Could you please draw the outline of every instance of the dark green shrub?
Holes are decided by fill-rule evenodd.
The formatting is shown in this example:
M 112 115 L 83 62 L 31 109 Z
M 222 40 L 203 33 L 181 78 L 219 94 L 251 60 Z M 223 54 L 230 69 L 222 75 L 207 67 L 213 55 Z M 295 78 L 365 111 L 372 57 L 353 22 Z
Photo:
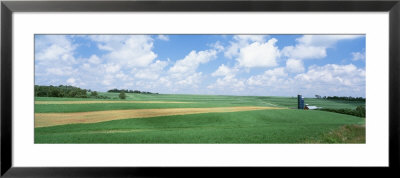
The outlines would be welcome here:
M 361 117 L 365 117 L 366 115 L 366 111 L 365 106 L 357 106 L 357 108 L 355 109 L 336 109 L 326 108 L 318 109 L 323 111 L 334 112 L 344 114 L 356 116 Z
M 98 96 L 98 93 L 96 91 L 92 91 L 91 94 L 91 96 Z
M 124 91 L 122 91 L 119 95 L 120 100 L 121 99 L 125 99 L 126 97 L 126 95 Z

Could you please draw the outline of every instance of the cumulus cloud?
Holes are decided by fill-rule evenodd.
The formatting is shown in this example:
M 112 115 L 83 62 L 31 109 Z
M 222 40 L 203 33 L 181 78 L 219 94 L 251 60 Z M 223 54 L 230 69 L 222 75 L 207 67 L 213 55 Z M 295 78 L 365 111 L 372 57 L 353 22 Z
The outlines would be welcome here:
M 89 62 L 93 64 L 97 64 L 101 63 L 101 59 L 96 55 L 91 55 L 89 59 L 88 60 Z
M 236 60 L 238 61 L 240 66 L 251 68 L 252 67 L 270 67 L 277 66 L 277 59 L 280 55 L 279 49 L 274 44 L 278 41 L 274 38 L 267 41 L 269 42 L 263 43 L 255 42 L 241 49 L 239 55 Z
M 212 84 L 207 86 L 208 89 L 213 89 L 227 92 L 237 92 L 242 91 L 244 90 L 246 86 L 243 80 L 238 79 L 232 76 L 226 76 L 222 78 L 218 78 L 215 83 Z
M 60 82 L 66 82 L 68 77 L 70 77 L 75 74 L 78 70 L 72 66 L 77 65 L 77 59 L 74 57 L 75 51 L 78 45 L 73 43 L 70 37 L 65 35 L 47 35 L 43 36 L 38 34 L 35 38 L 35 82 L 38 81 L 39 82 L 46 81 L 52 84 Z
M 71 77 L 72 78 L 69 78 L 66 82 L 71 85 L 75 85 L 76 83 L 75 84 L 76 79 L 75 79 Z
M 299 42 L 299 44 L 303 44 L 309 46 L 314 46 L 329 47 L 333 47 L 338 41 L 343 40 L 350 40 L 358 38 L 363 37 L 363 35 L 303 35 L 303 36 L 295 40 Z
M 319 59 L 323 58 L 327 56 L 326 51 L 326 47 L 310 46 L 309 46 L 301 44 L 300 45 L 292 46 L 288 46 L 283 48 L 282 53 L 284 55 L 291 58 L 304 59 Z
M 365 51 L 364 53 L 360 52 L 353 52 L 351 53 L 352 57 L 352 60 L 355 61 L 361 60 L 364 61 L 365 59 Z
M 330 64 L 308 67 L 303 64 L 305 59 L 317 59 L 326 57 L 326 49 L 334 47 L 338 41 L 358 38 L 359 36 L 344 36 L 323 37 L 306 35 L 297 39 L 295 44 L 288 46 L 280 50 L 277 45 L 277 39 L 262 35 L 234 35 L 231 40 L 204 44 L 209 49 L 205 50 L 198 50 L 194 49 L 181 58 L 171 60 L 161 60 L 153 50 L 153 41 L 157 42 L 158 36 L 134 35 L 93 35 L 72 37 L 63 35 L 44 35 L 35 37 L 35 83 L 50 85 L 68 84 L 80 87 L 88 86 L 88 89 L 103 91 L 114 88 L 135 89 L 154 92 L 181 93 L 237 94 L 242 95 L 252 94 L 263 95 L 295 95 L 299 93 L 311 96 L 315 94 L 326 95 L 344 95 L 361 96 L 365 95 L 365 70 L 352 64 L 346 65 Z M 365 52 L 350 52 L 353 61 L 365 60 Z M 202 65 L 210 66 L 215 64 L 220 65 L 214 71 L 204 70 Z M 92 54 L 77 52 L 87 48 L 98 50 Z
M 237 71 L 237 69 L 232 69 L 228 67 L 223 64 L 221 65 L 220 65 L 218 69 L 214 72 L 211 75 L 215 77 L 216 76 L 231 76 L 235 75 L 235 74 Z
M 136 71 L 134 76 L 136 77 L 134 78 L 145 79 L 154 80 L 158 79 L 160 75 L 163 71 L 163 70 L 168 64 L 168 62 L 166 61 L 162 61 L 158 60 L 153 63 L 154 64 L 149 65 L 149 67 L 142 69 Z
M 196 72 L 198 73 L 194 73 L 190 75 L 189 75 L 182 79 L 177 81 L 176 84 L 180 86 L 180 87 L 185 86 L 191 86 L 195 88 L 197 88 L 199 83 L 201 82 L 202 74 L 202 72 Z
M 218 52 L 220 52 L 224 50 L 226 48 L 220 43 L 222 42 L 218 41 L 212 44 L 208 45 L 209 46 L 214 49 Z
M 89 36 L 92 40 L 98 42 L 98 48 L 102 50 L 109 51 L 104 57 L 107 61 L 119 64 L 123 66 L 130 67 L 145 67 L 150 64 L 156 59 L 157 55 L 152 51 L 153 45 L 153 40 L 150 36 L 144 35 L 97 35 L 93 36 Z
M 301 60 L 293 59 L 288 59 L 286 62 L 286 69 L 288 72 L 295 73 L 299 73 L 304 72 L 305 69 L 302 61 Z
M 306 72 L 292 76 L 285 72 L 285 68 L 281 67 L 273 69 L 267 70 L 262 74 L 249 77 L 246 82 L 246 87 L 258 93 L 264 92 L 267 96 L 269 94 L 276 95 L 295 95 L 299 93 L 310 96 L 317 94 L 329 96 L 337 95 L 338 96 L 361 96 L 365 95 L 365 70 L 357 67 L 352 64 L 347 65 L 327 64 L 322 66 L 310 66 Z
M 165 41 L 169 41 L 169 37 L 166 35 L 159 35 L 158 34 L 157 39 Z
M 244 80 L 242 79 L 237 79 L 236 77 L 236 73 L 240 70 L 237 68 L 230 68 L 223 64 L 221 65 L 220 65 L 216 71 L 211 74 L 211 76 L 215 77 L 219 77 L 214 83 L 207 86 L 208 89 L 212 89 L 224 91 L 228 91 L 227 90 L 235 92 L 242 91 L 244 90 L 246 86 Z
M 184 91 L 190 92 L 190 90 L 197 88 L 201 83 L 204 77 L 203 73 L 196 71 L 201 64 L 205 64 L 217 57 L 217 51 L 214 49 L 208 49 L 210 50 L 196 51 L 194 50 L 190 52 L 182 59 L 177 60 L 170 68 L 166 69 L 170 61 L 160 61 L 158 60 L 146 68 L 140 69 L 133 71 L 135 78 L 144 80 L 135 83 L 138 86 L 148 87 L 150 86 L 155 87 L 174 92 L 179 91 L 183 92 Z
M 44 74 L 48 75 L 53 76 L 51 75 L 62 76 L 69 76 L 73 75 L 73 74 L 78 72 L 78 69 L 75 69 L 70 66 L 58 66 L 52 67 L 48 66 L 48 67 L 45 68 L 47 69 L 43 69 L 47 72 Z
M 243 42 L 264 42 L 268 36 L 266 35 L 236 35 L 232 38 L 235 39 L 236 41 Z
M 247 80 L 247 84 L 251 86 L 278 86 L 283 84 L 286 79 L 286 78 L 288 75 L 283 67 L 278 67 L 278 68 L 267 70 L 262 74 L 260 75 L 252 76 Z
M 224 53 L 224 56 L 230 59 L 234 58 L 233 57 L 238 55 L 240 47 L 240 44 L 235 42 L 231 42 L 230 46 L 228 47 Z
M 187 55 L 182 59 L 177 61 L 169 70 L 169 72 L 175 74 L 179 75 L 188 73 L 192 73 L 197 69 L 200 64 L 203 64 L 208 62 L 211 60 L 216 58 L 217 51 L 213 50 L 209 50 L 201 51 L 197 52 L 193 50 Z
M 260 67 L 273 67 L 278 65 L 277 60 L 280 56 L 280 52 L 278 48 L 275 44 L 277 41 L 277 39 L 273 38 L 267 41 L 266 40 L 267 36 L 263 35 L 237 35 L 232 38 L 236 41 L 230 42 L 230 46 L 226 50 L 224 54 L 226 58 L 233 58 L 237 61 L 239 66 L 247 68 Z
M 292 46 L 287 46 L 282 49 L 282 54 L 290 58 L 303 59 L 318 59 L 325 58 L 327 54 L 326 53 L 326 49 L 329 48 L 334 47 L 334 46 L 338 41 L 343 40 L 347 40 L 354 39 L 362 37 L 362 35 L 305 35 L 301 37 L 296 39 L 297 43 L 296 45 Z
M 43 36 L 37 37 L 35 39 L 35 60 L 39 62 L 40 63 L 54 63 L 54 61 L 56 61 L 70 64 L 71 63 L 75 63 L 74 52 L 75 48 L 76 50 L 77 45 L 73 44 L 72 42 L 67 36 L 63 35 L 45 35 L 47 36 Z
M 256 42 L 263 43 L 266 41 L 267 35 L 234 35 L 233 37 L 233 41 L 231 41 L 229 46 L 226 49 L 224 53 L 224 56 L 230 59 L 234 58 L 235 57 L 239 54 L 241 48 L 248 46 L 251 43 Z
M 358 68 L 354 64 L 342 65 L 332 64 L 328 64 L 323 66 L 310 66 L 307 72 L 302 74 L 298 74 L 295 78 L 297 80 L 315 85 L 330 85 L 333 87 L 339 87 L 341 86 L 350 87 L 354 89 L 361 87 L 365 85 L 365 70 Z

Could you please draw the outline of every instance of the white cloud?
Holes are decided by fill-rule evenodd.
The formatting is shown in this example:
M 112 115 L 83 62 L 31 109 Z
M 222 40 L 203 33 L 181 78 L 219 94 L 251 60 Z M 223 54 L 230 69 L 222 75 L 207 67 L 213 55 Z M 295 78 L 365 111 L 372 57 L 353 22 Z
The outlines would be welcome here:
M 226 48 L 220 43 L 222 42 L 218 41 L 214 43 L 207 46 L 213 47 L 211 48 L 215 49 L 217 52 L 220 52 L 224 50 Z
M 123 81 L 125 81 L 129 78 L 128 77 L 124 72 L 121 71 L 115 75 L 115 78 L 119 79 Z
M 306 73 L 295 75 L 292 86 L 297 86 L 296 91 L 305 95 L 312 96 L 316 94 L 320 95 L 331 96 L 365 96 L 365 70 L 357 67 L 352 64 L 347 65 L 327 64 L 323 66 L 310 66 Z
M 153 63 L 154 64 L 149 65 L 149 67 L 142 69 L 136 71 L 134 76 L 136 77 L 134 78 L 145 79 L 154 80 L 158 79 L 160 75 L 163 71 L 163 70 L 168 64 L 168 62 L 166 61 L 162 61 L 158 60 Z
M 350 40 L 362 37 L 364 35 L 303 35 L 303 36 L 295 40 L 298 41 L 300 45 L 301 44 L 309 46 L 314 46 L 329 47 L 333 47 L 338 41 L 343 40 Z
M 54 75 L 61 76 L 69 76 L 74 74 L 78 72 L 78 69 L 75 69 L 69 66 L 57 66 L 53 67 L 48 67 L 44 70 L 46 70 L 46 75 L 50 76 Z
M 199 73 L 196 73 L 189 75 L 182 79 L 176 82 L 176 85 L 177 83 L 178 87 L 181 87 L 190 86 L 195 88 L 198 87 L 199 84 L 201 80 L 202 76 L 202 72 L 197 72 Z
M 365 71 L 353 65 L 342 65 L 330 64 L 322 66 L 313 66 L 306 69 L 303 63 L 303 59 L 320 58 L 326 57 L 326 49 L 334 46 L 337 41 L 342 40 L 358 38 L 357 36 L 351 37 L 317 38 L 305 36 L 298 39 L 296 45 L 290 46 L 280 51 L 276 44 L 276 38 L 269 39 L 265 36 L 234 36 L 232 41 L 228 42 L 228 46 L 223 46 L 218 40 L 214 43 L 208 43 L 209 50 L 199 51 L 193 50 L 184 57 L 176 61 L 162 60 L 157 59 L 157 55 L 153 51 L 153 40 L 150 36 L 136 35 L 116 35 L 84 36 L 76 38 L 89 39 L 93 41 L 76 40 L 68 36 L 59 35 L 55 37 L 37 37 L 35 41 L 35 81 L 41 84 L 85 86 L 89 89 L 101 91 L 113 88 L 135 89 L 154 92 L 167 93 L 187 93 L 232 94 L 245 95 L 249 94 L 268 95 L 294 95 L 300 93 L 311 96 L 315 94 L 326 95 L 342 95 L 363 96 L 365 92 Z M 211 65 L 210 61 L 217 59 L 218 52 L 224 52 L 224 56 L 229 56 L 235 60 L 219 61 L 212 61 L 219 64 L 218 68 L 210 73 L 200 70 L 204 64 Z M 94 48 L 99 48 L 100 52 L 83 56 L 76 54 L 78 47 L 85 47 L 89 42 Z M 363 60 L 364 52 L 351 52 L 352 60 Z M 287 59 L 283 65 L 278 67 L 279 58 L 286 55 Z M 262 69 L 252 69 L 256 67 L 262 67 L 270 69 L 259 73 Z M 292 58 L 288 56 L 296 56 L 299 58 Z
M 101 59 L 96 55 L 91 55 L 89 59 L 88 60 L 89 62 L 93 64 L 97 64 L 101 63 Z
M 224 56 L 230 59 L 231 59 L 239 54 L 241 48 L 243 48 L 247 46 L 251 43 L 255 42 L 264 43 L 266 40 L 268 36 L 269 35 L 237 35 L 233 36 L 233 38 L 235 40 L 230 42 L 230 46 L 227 47 L 224 53 Z
M 104 57 L 108 62 L 118 63 L 122 66 L 129 67 L 145 67 L 153 62 L 153 60 L 158 56 L 152 51 L 153 45 L 153 40 L 150 36 L 144 35 L 97 35 L 89 37 L 94 41 L 99 42 L 98 47 L 99 49 L 109 51 Z
M 97 47 L 102 50 L 111 51 L 115 50 L 111 47 L 106 45 L 98 44 Z
M 323 66 L 312 66 L 308 68 L 307 72 L 292 76 L 286 73 L 284 68 L 280 67 L 266 71 L 262 74 L 249 77 L 246 82 L 246 86 L 248 90 L 251 90 L 256 93 L 263 93 L 266 95 L 291 95 L 302 94 L 306 96 L 313 96 L 316 94 L 328 96 L 365 96 L 365 70 L 358 68 L 352 64 L 346 65 L 328 64 Z
M 326 47 L 310 46 L 305 45 L 301 44 L 302 45 L 291 46 L 287 46 L 282 49 L 282 54 L 286 56 L 291 58 L 304 59 L 319 59 L 323 58 L 327 56 L 326 51 Z
M 330 85 L 333 87 L 345 86 L 350 88 L 355 87 L 365 86 L 365 70 L 358 68 L 352 64 L 346 65 L 328 64 L 324 66 L 310 66 L 307 72 L 299 75 L 295 76 L 295 79 L 298 80 L 315 85 Z
M 214 50 L 204 50 L 206 51 L 202 51 L 196 52 L 197 51 L 192 51 L 186 56 L 183 59 L 176 61 L 175 65 L 170 68 L 169 71 L 170 73 L 179 74 L 191 73 L 195 72 L 199 65 L 202 64 L 209 62 L 211 60 L 216 58 L 216 53 L 218 53 Z
M 318 59 L 325 58 L 327 54 L 326 53 L 326 49 L 334 47 L 334 46 L 338 41 L 343 40 L 347 40 L 354 39 L 362 37 L 362 35 L 305 35 L 295 40 L 298 42 L 295 46 L 287 46 L 282 49 L 282 54 L 290 58 L 303 59 Z
M 365 59 L 365 53 L 357 52 L 353 52 L 351 53 L 352 57 L 352 60 L 355 61 L 361 60 L 364 61 Z
M 74 44 L 70 37 L 65 35 L 39 35 L 35 37 L 35 76 L 41 76 L 41 79 L 36 81 L 47 81 L 52 84 L 59 83 L 63 83 L 67 82 L 67 78 L 76 74 L 79 70 L 74 67 L 78 62 L 74 56 L 75 51 L 78 46 L 77 44 Z
M 240 46 L 239 44 L 235 42 L 231 42 L 230 46 L 228 47 L 224 53 L 224 56 L 230 59 L 234 58 L 233 57 L 238 55 Z
M 284 84 L 286 82 L 284 82 L 287 78 L 288 75 L 283 67 L 277 67 L 279 68 L 269 69 L 271 70 L 266 70 L 263 74 L 249 77 L 249 78 L 246 82 L 248 85 L 253 86 L 271 86 L 275 88 L 279 88 L 279 86 Z
M 231 44 L 226 48 L 225 47 L 224 56 L 230 59 L 235 59 L 238 63 L 237 65 L 241 67 L 251 68 L 256 67 L 273 67 L 278 65 L 277 60 L 280 56 L 280 52 L 278 48 L 275 44 L 277 41 L 277 39 L 273 38 L 266 41 L 268 36 L 266 35 L 236 35 L 232 38 L 235 39 L 229 43 Z
M 106 75 L 105 75 L 102 81 L 102 84 L 107 86 L 111 86 L 109 85 L 113 84 L 114 79 L 113 75 L 108 74 Z
M 169 37 L 166 35 L 159 35 L 158 34 L 157 39 L 165 41 L 169 41 Z
M 75 45 L 65 35 L 45 35 L 47 36 L 43 36 L 36 38 L 35 39 L 35 60 L 42 63 L 54 63 L 54 61 L 57 61 L 57 63 L 63 62 L 64 64 L 69 63 L 75 63 L 75 59 L 73 56 L 75 48 L 76 50 L 77 45 Z
M 119 71 L 121 67 L 119 66 L 121 65 L 116 64 L 108 63 L 110 64 L 105 64 L 103 65 L 106 72 L 109 73 L 115 73 Z
M 234 76 L 235 74 L 238 70 L 237 68 L 233 69 L 232 69 L 228 67 L 223 64 L 221 65 L 220 65 L 218 69 L 214 72 L 211 75 L 215 77 L 216 76 Z
M 201 72 L 196 72 L 196 71 L 200 64 L 204 64 L 216 58 L 217 51 L 213 49 L 212 50 L 198 51 L 192 51 L 181 60 L 177 60 L 173 66 L 168 70 L 167 76 L 164 80 L 172 83 L 175 90 L 182 89 L 182 87 L 188 87 L 197 88 L 203 77 Z
M 235 75 L 240 70 L 237 68 L 229 68 L 223 64 L 219 66 L 219 67 L 216 71 L 211 74 L 211 76 L 216 77 L 221 77 L 216 80 L 216 82 L 207 86 L 208 89 L 214 89 L 227 92 L 228 91 L 236 92 L 243 91 L 245 88 L 245 84 L 243 79 L 237 79 Z
M 207 86 L 208 89 L 213 89 L 217 90 L 224 91 L 225 94 L 229 92 L 236 92 L 243 91 L 245 88 L 246 87 L 244 81 L 236 78 L 232 76 L 226 76 L 222 78 L 218 78 L 215 83 L 212 84 Z
M 72 78 L 69 78 L 66 82 L 71 85 L 75 85 L 76 83 L 75 84 L 76 79 Z
M 280 56 L 280 52 L 278 48 L 275 44 L 278 41 L 274 38 L 271 39 L 265 43 L 255 42 L 245 47 L 241 48 L 237 58 L 236 59 L 239 63 L 240 66 L 251 68 L 254 67 L 270 67 L 277 66 L 277 60 Z
M 238 41 L 245 42 L 265 42 L 265 41 L 268 36 L 266 35 L 236 35 L 232 38 Z
M 304 72 L 305 69 L 302 61 L 300 60 L 292 59 L 288 59 L 286 62 L 286 70 L 289 72 L 295 73 L 299 73 Z

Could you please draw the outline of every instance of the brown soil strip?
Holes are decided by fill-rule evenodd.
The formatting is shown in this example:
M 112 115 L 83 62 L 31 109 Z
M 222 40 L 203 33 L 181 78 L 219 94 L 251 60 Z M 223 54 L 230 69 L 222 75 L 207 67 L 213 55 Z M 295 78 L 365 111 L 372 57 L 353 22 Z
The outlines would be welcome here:
M 248 111 L 257 110 L 278 109 L 282 109 L 284 108 L 272 107 L 243 106 L 245 107 L 226 107 L 204 108 L 178 108 L 156 109 L 145 109 L 123 110 L 115 110 L 99 111 L 87 112 L 65 113 L 35 113 L 35 128 L 40 127 L 44 127 L 60 125 L 68 124 L 89 123 L 93 123 L 124 119 L 137 118 L 143 118 L 163 116 L 194 114 L 205 113 L 228 112 Z
M 97 101 L 35 101 L 35 104 L 93 104 L 110 103 L 194 103 L 192 102 L 185 102 L 167 101 L 108 101 L 101 100 Z

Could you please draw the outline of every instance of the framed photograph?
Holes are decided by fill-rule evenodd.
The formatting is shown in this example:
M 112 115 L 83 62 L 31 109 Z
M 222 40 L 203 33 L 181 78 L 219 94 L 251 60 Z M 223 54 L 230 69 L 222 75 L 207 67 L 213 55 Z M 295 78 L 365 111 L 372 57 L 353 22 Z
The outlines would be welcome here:
M 398 110 L 399 90 L 398 86 L 400 13 L 399 1 L 263 1 L 19 1 L 2 1 L 1 9 L 1 176 L 12 177 L 67 177 L 86 177 L 170 176 L 194 171 L 209 174 L 211 170 L 223 174 L 227 171 L 249 173 L 241 168 L 258 167 L 251 172 L 279 171 L 283 169 L 345 167 L 362 168 L 366 174 L 373 167 L 382 172 L 399 168 L 399 134 Z M 310 169 L 297 170 L 305 175 Z

